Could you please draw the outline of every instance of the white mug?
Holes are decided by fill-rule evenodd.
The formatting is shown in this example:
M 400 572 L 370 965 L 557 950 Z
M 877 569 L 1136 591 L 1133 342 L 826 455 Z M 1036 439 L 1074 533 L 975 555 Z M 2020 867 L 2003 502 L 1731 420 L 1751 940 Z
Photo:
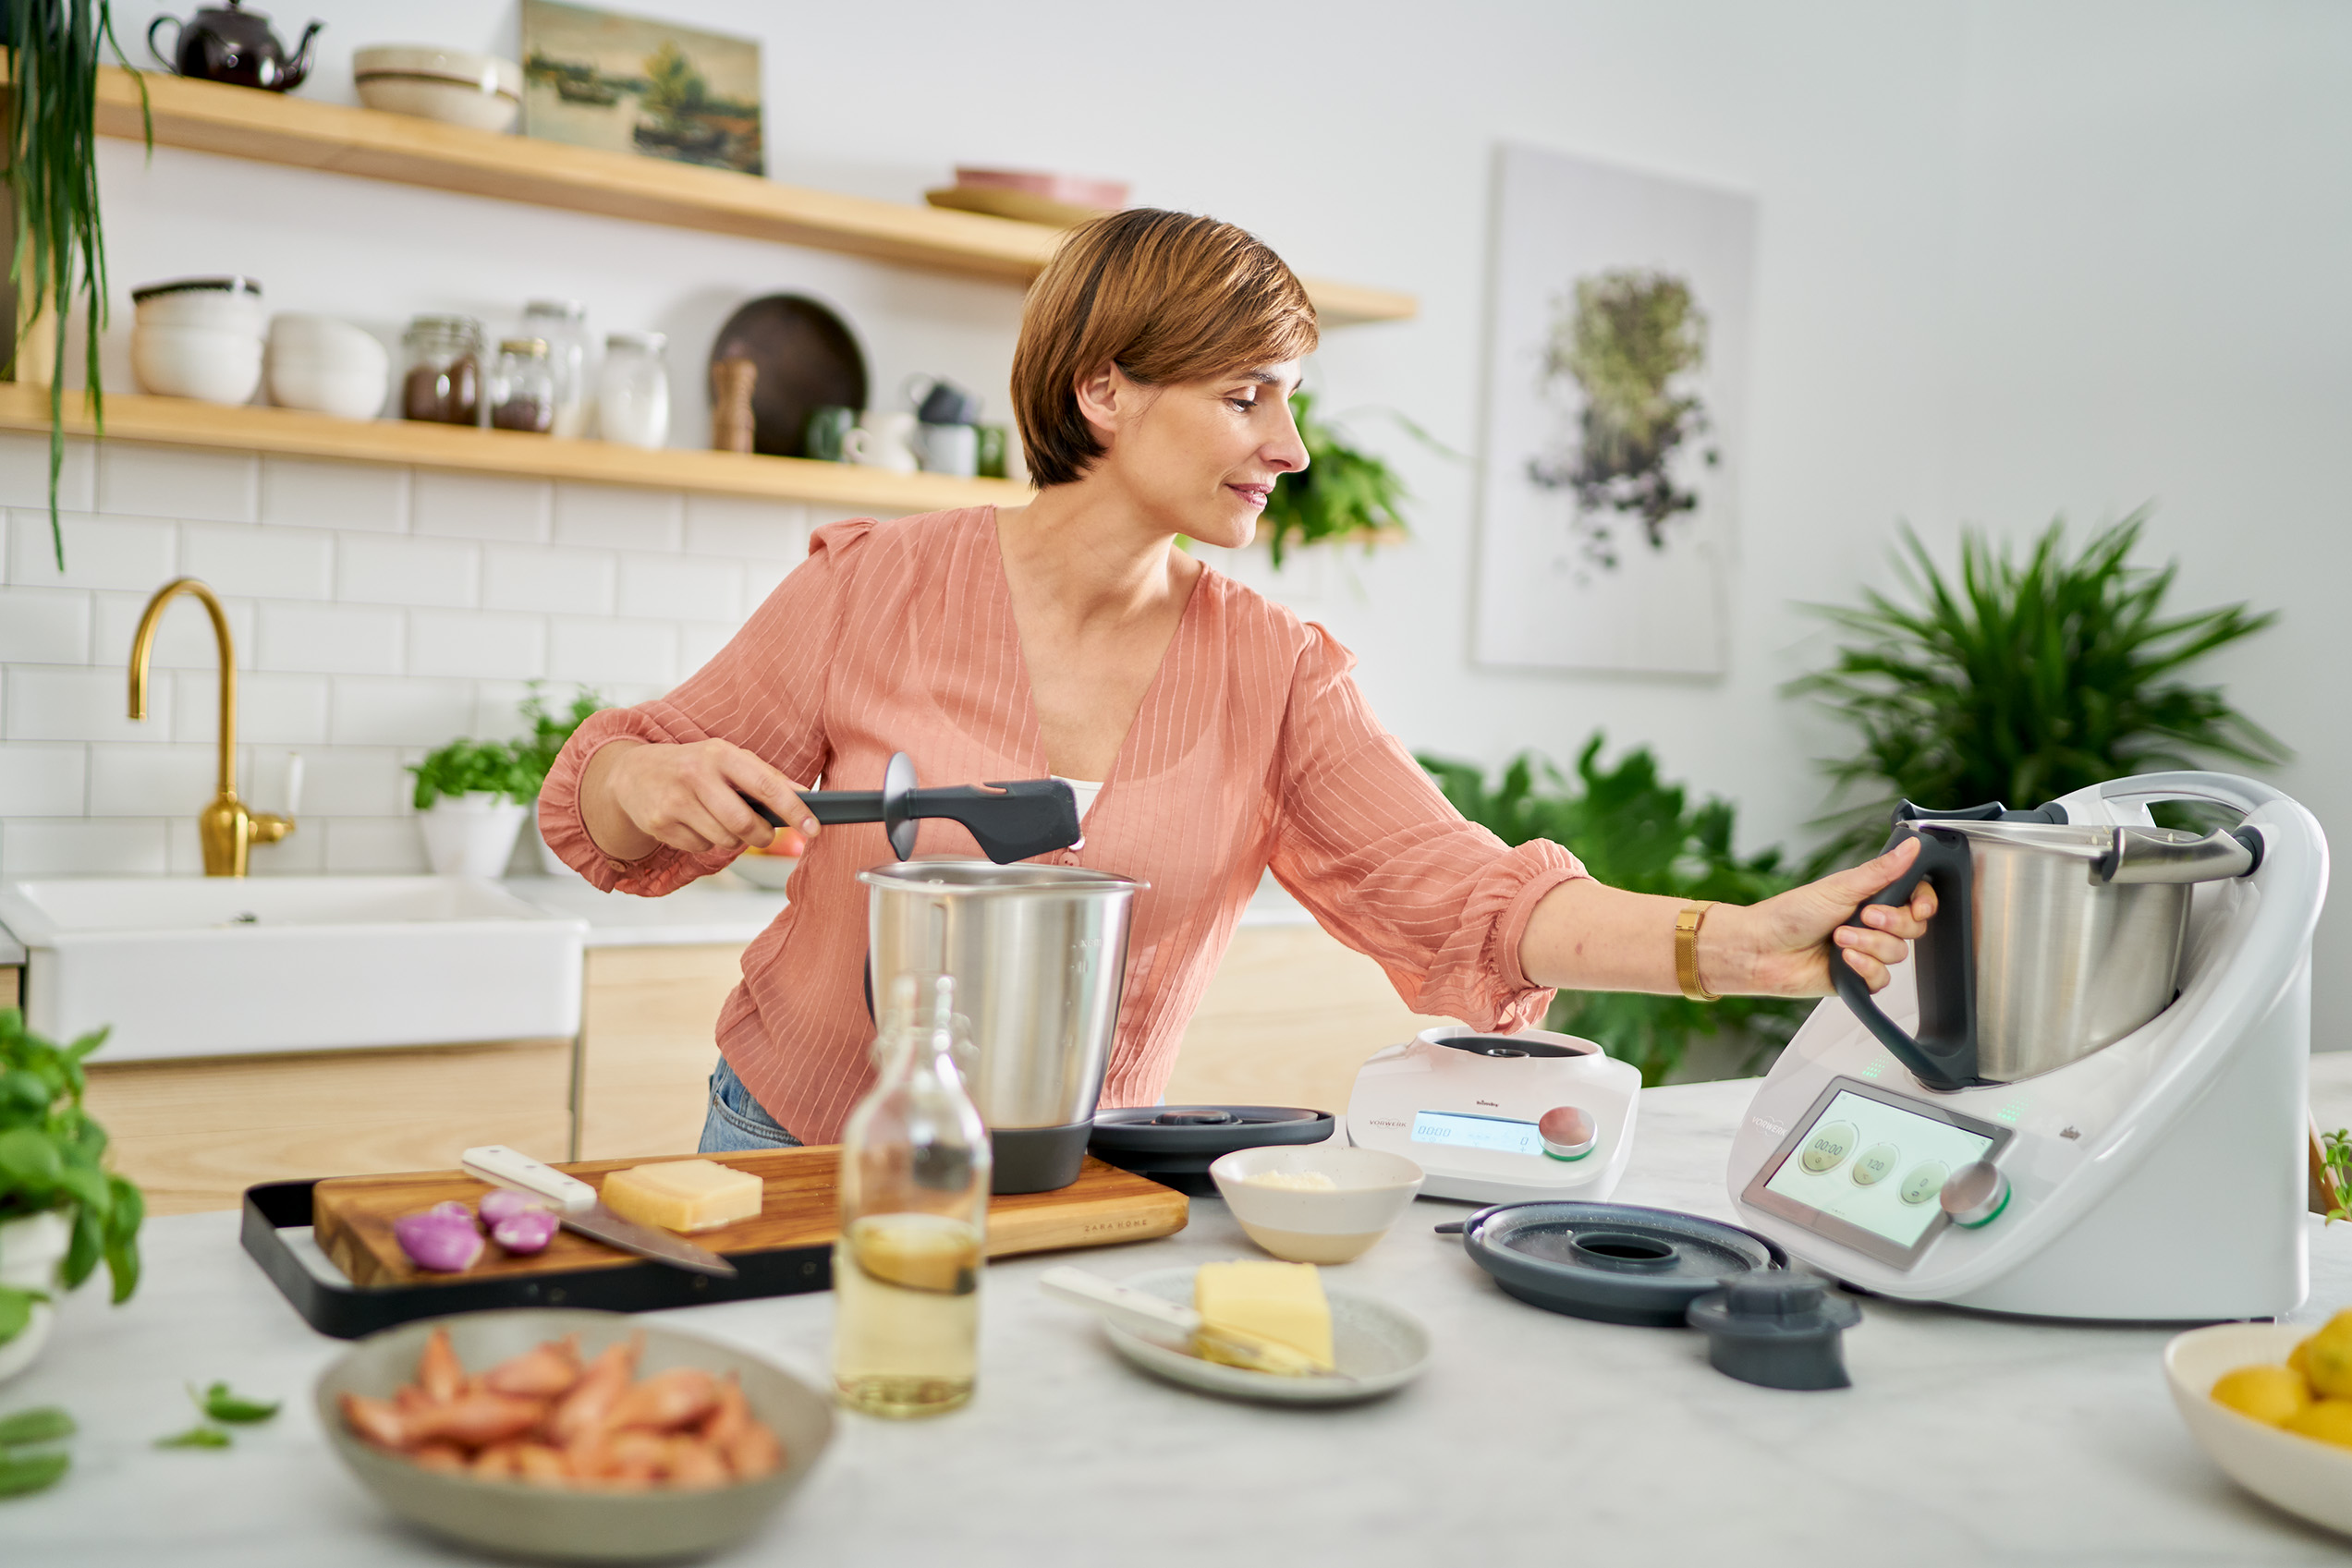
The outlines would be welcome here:
M 858 427 L 845 433 L 842 444 L 843 456 L 851 463 L 901 472 L 914 472 L 920 467 L 913 444 L 917 423 L 912 412 L 869 410 L 862 415 Z
M 923 470 L 964 478 L 973 478 L 978 472 L 978 432 L 969 424 L 936 425 L 925 423 L 919 426 L 916 445 Z

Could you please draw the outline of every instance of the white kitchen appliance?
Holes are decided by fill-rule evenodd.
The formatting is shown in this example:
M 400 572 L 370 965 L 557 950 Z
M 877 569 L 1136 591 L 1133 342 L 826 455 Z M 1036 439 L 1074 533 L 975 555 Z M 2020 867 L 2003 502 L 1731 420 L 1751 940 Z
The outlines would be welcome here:
M 2297 1307 L 2308 1291 L 2305 1204 L 2310 945 L 2327 881 L 2327 845 L 2317 820 L 2297 802 L 2256 781 L 2210 772 L 2170 772 L 2114 781 L 2065 796 L 2038 820 L 2100 828 L 2147 828 L 2151 802 L 2201 800 L 2242 813 L 2261 848 L 2250 871 L 2192 884 L 2170 1004 L 2125 1034 L 2049 1071 L 1935 1089 L 1897 1058 L 1907 1035 L 1932 1052 L 1936 1030 L 1919 1028 L 1919 985 L 1941 986 L 1937 1010 L 1949 1011 L 1953 991 L 1921 951 L 1879 996 L 1895 1051 L 1843 999 L 1823 1001 L 1781 1055 L 1736 1132 L 1727 1181 L 1741 1222 L 1822 1271 L 1881 1295 L 2029 1315 L 2093 1319 L 2183 1320 L 2273 1317 Z M 2035 918 L 1977 889 L 1974 933 L 1990 943 L 1994 924 Z M 2056 967 L 2071 960 L 2055 944 L 2022 962 Z M 2127 851 L 2120 834 L 2105 875 Z
M 1488 1203 L 1554 1199 L 1605 1200 L 1622 1177 L 1630 1151 L 1641 1074 L 1590 1040 L 1541 1029 L 1493 1035 L 1455 1025 L 1433 1027 L 1372 1056 L 1359 1072 L 1349 1100 L 1346 1125 L 1351 1144 L 1402 1155 L 1424 1168 L 1424 1195 Z

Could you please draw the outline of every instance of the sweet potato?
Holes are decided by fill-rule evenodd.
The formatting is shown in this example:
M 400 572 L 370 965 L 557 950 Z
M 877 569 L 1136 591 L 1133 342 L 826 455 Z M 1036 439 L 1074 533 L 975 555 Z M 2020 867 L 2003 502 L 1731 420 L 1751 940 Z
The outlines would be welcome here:
M 613 1429 L 641 1428 L 667 1433 L 701 1420 L 714 1409 L 721 1400 L 718 1380 L 705 1370 L 681 1367 L 651 1376 L 627 1390 L 612 1407 L 605 1423 Z
M 436 1326 L 430 1335 L 420 1356 L 417 1371 L 417 1382 L 434 1404 L 445 1404 L 457 1398 L 468 1375 L 454 1350 L 445 1328 Z
M 560 1447 L 571 1448 L 601 1432 L 612 1409 L 628 1387 L 643 1346 L 641 1332 L 623 1343 L 607 1347 L 590 1363 L 582 1376 L 556 1405 L 548 1421 L 548 1433 Z
M 577 1353 L 577 1335 L 567 1340 L 540 1345 L 494 1367 L 481 1380 L 487 1389 L 500 1393 L 546 1399 L 558 1397 L 576 1386 L 583 1373 Z
M 418 1440 L 449 1441 L 466 1449 L 482 1449 L 523 1435 L 538 1427 L 547 1414 L 547 1403 L 480 1391 L 469 1392 L 446 1404 L 437 1405 L 408 1418 L 407 1427 Z

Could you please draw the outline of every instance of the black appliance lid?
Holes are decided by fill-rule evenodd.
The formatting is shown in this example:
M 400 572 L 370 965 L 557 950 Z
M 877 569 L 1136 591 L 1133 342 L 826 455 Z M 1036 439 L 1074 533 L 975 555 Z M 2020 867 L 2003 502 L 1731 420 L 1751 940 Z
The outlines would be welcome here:
M 1320 1143 L 1333 1135 L 1336 1125 L 1331 1112 L 1310 1109 L 1242 1105 L 1181 1105 L 1122 1109 L 1097 1112 L 1091 1142 L 1092 1148 L 1144 1154 L 1187 1154 L 1217 1155 L 1262 1146 Z
M 1738 1227 L 1674 1210 L 1566 1200 L 1500 1205 L 1479 1211 L 1463 1223 L 1464 1246 L 1469 1256 L 1513 1295 L 1553 1310 L 1602 1320 L 1680 1326 L 1692 1301 L 1742 1276 L 1786 1264 L 1786 1255 L 1768 1240 Z

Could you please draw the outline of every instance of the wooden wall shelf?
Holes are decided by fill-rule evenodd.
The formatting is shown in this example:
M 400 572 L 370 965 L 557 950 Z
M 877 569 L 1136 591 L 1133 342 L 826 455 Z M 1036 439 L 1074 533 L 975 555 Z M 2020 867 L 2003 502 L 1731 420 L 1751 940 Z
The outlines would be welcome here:
M 644 450 L 600 442 L 390 419 L 352 421 L 304 411 L 265 407 L 226 407 L 186 399 L 116 394 L 104 398 L 106 436 L 123 440 L 769 498 L 899 514 L 983 504 L 1023 505 L 1034 493 L 1026 484 L 922 473 L 906 474 L 853 465 L 684 449 Z M 45 388 L 0 383 L 0 428 L 47 432 L 50 402 Z M 66 428 L 79 434 L 93 433 L 81 394 L 67 392 Z
M 1063 232 L 1045 225 L 794 187 L 735 172 L 479 131 L 415 117 L 149 72 L 143 72 L 157 144 L 550 207 L 833 250 L 961 274 L 1025 284 L 1041 271 Z M 1419 307 L 1410 294 L 1307 279 L 1309 292 L 1326 325 L 1409 319 Z M 140 85 L 127 71 L 109 67 L 99 73 L 96 126 L 106 136 L 137 140 L 142 136 Z

